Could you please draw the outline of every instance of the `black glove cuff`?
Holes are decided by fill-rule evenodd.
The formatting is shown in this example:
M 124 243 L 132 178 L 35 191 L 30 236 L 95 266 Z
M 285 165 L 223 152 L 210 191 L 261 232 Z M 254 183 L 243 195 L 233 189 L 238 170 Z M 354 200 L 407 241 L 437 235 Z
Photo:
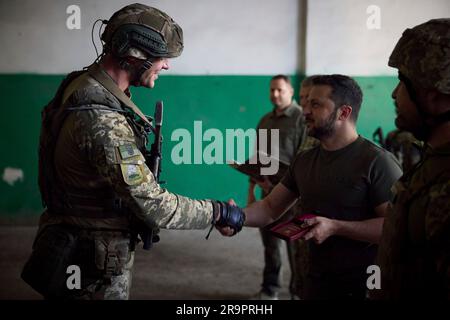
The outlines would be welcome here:
M 238 206 L 231 205 L 225 202 L 218 201 L 217 203 L 219 218 L 215 223 L 218 227 L 225 227 L 227 226 L 233 229 L 235 234 L 241 230 L 245 221 L 245 215 L 241 208 L 237 207 Z M 217 220 L 217 215 L 216 218 Z

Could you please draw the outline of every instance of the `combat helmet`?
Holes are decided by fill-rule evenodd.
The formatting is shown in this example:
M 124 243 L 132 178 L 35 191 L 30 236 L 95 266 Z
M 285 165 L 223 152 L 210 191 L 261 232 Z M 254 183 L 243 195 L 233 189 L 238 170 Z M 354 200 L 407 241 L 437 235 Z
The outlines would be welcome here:
M 444 94 L 450 94 L 450 18 L 444 18 L 442 19 L 434 19 L 410 29 L 405 30 L 393 51 L 389 59 L 388 65 L 398 69 L 400 73 L 407 78 L 413 83 L 425 88 L 433 88 Z
M 173 58 L 178 56 L 182 53 L 183 47 L 183 33 L 181 27 L 170 17 L 165 13 L 155 8 L 136 3 L 124 7 L 118 11 L 114 13 L 107 23 L 106 27 L 101 37 L 104 43 L 104 53 L 111 53 L 120 59 L 129 56 L 145 60 L 153 58 Z

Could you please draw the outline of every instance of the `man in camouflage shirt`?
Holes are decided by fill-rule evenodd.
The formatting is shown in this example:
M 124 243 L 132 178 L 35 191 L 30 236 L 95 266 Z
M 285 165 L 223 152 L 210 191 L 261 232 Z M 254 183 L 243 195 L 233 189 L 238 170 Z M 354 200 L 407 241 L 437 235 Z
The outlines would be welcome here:
M 284 75 L 275 75 L 270 82 L 269 95 L 274 109 L 265 114 L 258 123 L 257 130 L 279 130 L 279 140 L 274 142 L 268 140 L 267 151 L 278 147 L 279 159 L 288 165 L 295 157 L 306 136 L 306 127 L 302 109 L 293 98 L 294 92 L 291 82 L 288 76 Z M 281 283 L 282 251 L 281 253 L 282 240 L 272 235 L 267 228 L 260 228 L 260 232 L 264 248 L 264 261 L 263 280 L 260 291 L 255 297 L 256 299 L 269 300 L 277 300 L 281 287 Z M 263 190 L 262 197 L 267 196 L 273 188 L 281 179 L 284 175 L 286 169 L 280 168 L 276 174 L 272 176 L 263 183 L 259 183 L 256 181 L 250 180 L 248 196 L 248 205 L 256 201 L 255 193 L 255 185 L 260 184 Z M 287 242 L 287 253 L 291 274 L 289 289 L 292 299 L 296 298 L 297 294 L 295 286 L 297 281 L 296 277 L 295 248 L 294 244 Z M 290 210 L 284 217 L 285 219 L 292 218 L 295 213 L 294 210 Z
M 397 129 L 388 133 L 386 137 L 385 144 L 385 148 L 389 151 L 393 153 L 399 161 L 402 166 L 404 172 L 411 170 L 415 164 L 419 163 L 420 157 L 421 143 L 409 132 Z
M 24 268 L 22 278 L 46 298 L 67 299 L 129 299 L 136 233 L 140 230 L 156 230 L 160 227 L 175 229 L 203 229 L 211 225 L 230 227 L 225 234 L 233 234 L 241 229 L 245 217 L 240 209 L 223 202 L 208 200 L 194 200 L 171 193 L 159 186 L 144 157 L 150 122 L 130 99 L 129 85 L 153 88 L 159 72 L 169 68 L 168 59 L 179 56 L 183 48 L 182 29 L 165 12 L 138 3 L 122 8 L 110 18 L 102 35 L 104 51 L 99 61 L 85 70 L 71 73 L 62 83 L 55 97 L 44 109 L 39 151 L 39 186 L 46 209 L 42 216 L 31 256 Z M 69 264 L 79 266 L 81 274 L 81 287 L 73 289 L 66 285 L 66 269 Z
M 295 275 L 296 275 L 294 288 L 299 299 L 303 299 L 304 295 L 304 290 L 308 269 L 308 247 L 307 242 L 303 239 L 299 239 L 295 241 L 292 241 L 295 254 L 295 269 L 296 267 Z M 312 88 L 313 84 L 314 75 L 311 75 L 302 80 L 299 90 L 300 107 L 305 108 L 308 102 L 309 94 Z M 306 135 L 305 139 L 300 148 L 299 152 L 310 149 L 319 145 L 320 141 L 310 135 Z M 299 200 L 295 206 L 296 214 L 302 214 L 301 202 Z
M 450 299 L 450 293 L 450 67 L 450 19 L 434 19 L 405 31 L 396 46 L 389 59 L 389 65 L 398 69 L 400 82 L 393 92 L 397 113 L 396 126 L 400 129 L 412 132 L 417 139 L 425 142 L 422 159 L 411 171 L 406 173 L 394 186 L 395 197 L 393 203 L 393 212 L 386 217 L 377 259 L 381 272 L 381 290 L 372 290 L 371 294 L 374 298 L 391 299 Z

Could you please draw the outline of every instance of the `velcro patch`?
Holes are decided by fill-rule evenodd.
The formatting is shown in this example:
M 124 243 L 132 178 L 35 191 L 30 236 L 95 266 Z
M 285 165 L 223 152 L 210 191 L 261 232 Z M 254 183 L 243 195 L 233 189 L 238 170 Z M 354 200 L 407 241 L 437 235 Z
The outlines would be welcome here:
M 140 155 L 140 153 L 137 147 L 134 143 L 129 143 L 121 145 L 118 147 L 121 158 L 124 160 Z
M 145 176 L 142 169 L 140 165 L 132 164 L 120 164 L 123 177 L 126 184 L 131 186 L 140 184 L 145 180 Z

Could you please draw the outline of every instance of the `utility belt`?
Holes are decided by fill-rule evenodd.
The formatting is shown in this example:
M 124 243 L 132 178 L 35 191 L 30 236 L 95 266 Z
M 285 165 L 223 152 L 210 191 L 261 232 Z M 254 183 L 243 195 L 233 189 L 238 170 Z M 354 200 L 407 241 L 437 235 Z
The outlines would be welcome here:
M 72 216 L 83 218 L 93 218 L 102 219 L 124 217 L 129 212 L 123 203 L 122 199 L 112 196 L 108 198 L 94 197 L 82 194 L 66 193 L 60 198 L 65 199 L 61 202 L 55 200 L 50 206 L 49 204 L 48 209 L 51 214 L 56 214 Z
M 69 225 L 59 224 L 53 224 L 45 227 L 40 231 L 35 240 L 32 253 L 24 267 L 21 276 L 27 283 L 46 298 L 55 299 L 65 299 L 81 295 L 88 286 L 102 279 L 103 283 L 110 283 L 113 276 L 121 275 L 125 270 L 130 269 L 133 262 L 132 240 L 128 231 L 110 231 L 88 230 Z M 70 266 L 75 266 L 79 268 L 81 287 L 73 289 L 68 286 L 68 280 L 71 275 L 68 271 Z
M 128 208 L 123 202 L 121 198 L 115 197 L 109 190 L 105 191 L 100 190 L 95 192 L 96 198 L 82 193 L 67 192 L 58 199 L 65 199 L 62 202 L 56 201 L 48 207 L 49 213 L 82 218 L 103 219 L 125 217 L 129 220 L 131 232 L 132 244 L 132 252 L 135 249 L 134 244 L 142 241 L 147 244 L 146 250 L 150 249 L 153 243 L 159 242 L 159 228 L 149 229 L 142 221 L 138 221 L 130 212 Z

